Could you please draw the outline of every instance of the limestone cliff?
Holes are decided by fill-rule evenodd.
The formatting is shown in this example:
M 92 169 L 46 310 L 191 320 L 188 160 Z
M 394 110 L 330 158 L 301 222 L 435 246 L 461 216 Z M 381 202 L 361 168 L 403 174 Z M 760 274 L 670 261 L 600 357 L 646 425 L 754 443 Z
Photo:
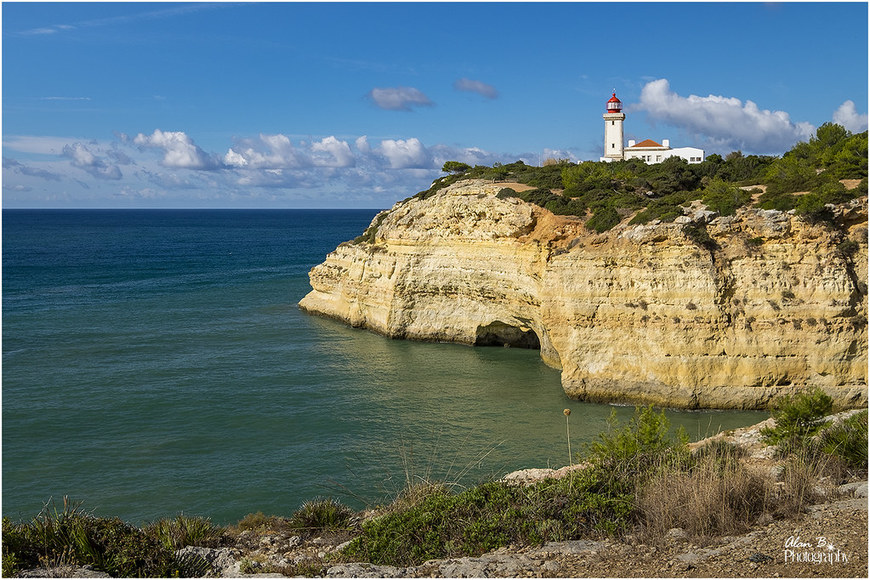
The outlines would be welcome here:
M 788 212 L 742 208 L 736 216 L 722 217 L 697 206 L 674 222 L 634 226 L 620 225 L 602 235 L 586 230 L 580 218 L 561 216 L 515 198 L 500 199 L 496 194 L 505 185 L 465 180 L 426 198 L 411 198 L 378 215 L 367 232 L 367 241 L 342 244 L 309 274 L 312 288 L 299 307 L 397 338 L 540 348 L 542 359 L 562 371 L 562 383 L 567 395 L 584 400 L 658 404 L 677 407 L 762 408 L 777 394 L 801 387 L 820 386 L 842 407 L 867 405 L 867 197 L 837 208 L 836 224 L 812 224 Z

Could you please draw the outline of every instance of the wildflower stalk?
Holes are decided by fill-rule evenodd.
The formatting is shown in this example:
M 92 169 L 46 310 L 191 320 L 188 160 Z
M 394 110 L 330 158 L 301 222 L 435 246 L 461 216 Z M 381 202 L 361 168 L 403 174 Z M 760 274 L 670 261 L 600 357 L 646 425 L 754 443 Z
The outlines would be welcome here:
M 563 413 L 566 417 L 566 430 L 567 440 L 569 459 L 568 465 L 573 465 L 573 458 L 571 450 L 569 421 L 568 419 L 571 413 L 570 409 L 567 408 L 563 410 Z

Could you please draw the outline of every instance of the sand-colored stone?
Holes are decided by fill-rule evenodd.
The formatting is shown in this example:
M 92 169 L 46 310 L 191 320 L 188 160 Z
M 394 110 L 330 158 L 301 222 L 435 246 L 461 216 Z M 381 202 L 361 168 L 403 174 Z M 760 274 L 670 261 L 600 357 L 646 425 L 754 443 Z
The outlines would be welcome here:
M 402 201 L 372 223 L 380 222 L 373 243 L 342 244 L 309 274 L 313 290 L 300 303 L 300 307 L 393 337 L 470 344 L 502 341 L 518 345 L 539 340 L 543 360 L 562 371 L 562 385 L 569 396 L 585 400 L 659 404 L 677 407 L 762 408 L 777 394 L 804 387 L 821 386 L 842 408 L 867 405 L 867 197 L 837 208 L 837 227 L 809 223 L 791 213 L 743 207 L 736 216 L 721 217 L 696 205 L 676 222 L 629 226 L 624 223 L 601 235 L 587 230 L 579 218 L 559 216 L 515 198 L 499 199 L 496 194 L 505 186 L 478 180 L 457 183 L 428 198 Z M 847 238 L 858 243 L 850 258 L 836 249 Z M 715 244 L 703 244 L 690 230 L 706 232 Z

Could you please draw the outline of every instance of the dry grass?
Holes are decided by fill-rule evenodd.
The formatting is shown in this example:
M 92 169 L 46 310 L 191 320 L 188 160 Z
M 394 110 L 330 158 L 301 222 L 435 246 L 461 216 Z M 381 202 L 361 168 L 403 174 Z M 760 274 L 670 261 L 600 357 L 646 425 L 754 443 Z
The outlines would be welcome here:
M 834 497 L 837 492 L 835 483 L 844 476 L 847 468 L 841 459 L 829 455 L 804 453 L 791 455 L 782 463 L 779 470 L 760 471 L 743 462 L 737 449 L 720 441 L 697 450 L 696 463 L 687 469 L 661 469 L 640 491 L 637 504 L 643 534 L 650 541 L 662 540 L 671 528 L 682 528 L 689 536 L 700 539 L 745 533 L 761 518 L 798 518 L 812 504 L 825 497 Z
M 777 492 L 774 505 L 771 506 L 775 515 L 782 517 L 792 517 L 803 512 L 808 505 L 812 504 L 825 497 L 833 497 L 837 492 L 834 482 L 838 481 L 845 471 L 844 463 L 840 459 L 831 456 L 805 453 L 792 455 L 782 464 L 781 481 L 777 483 Z
M 682 528 L 689 536 L 701 538 L 745 532 L 767 510 L 774 495 L 773 481 L 741 465 L 736 464 L 723 467 L 712 461 L 705 461 L 690 471 L 665 471 L 651 480 L 643 490 L 638 502 L 644 532 L 651 538 L 662 538 L 670 528 Z

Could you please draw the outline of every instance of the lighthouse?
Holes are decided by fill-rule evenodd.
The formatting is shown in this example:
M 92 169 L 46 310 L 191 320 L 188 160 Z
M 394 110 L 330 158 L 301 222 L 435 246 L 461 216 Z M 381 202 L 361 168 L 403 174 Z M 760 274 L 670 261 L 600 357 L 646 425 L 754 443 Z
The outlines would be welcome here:
M 624 160 L 624 143 L 623 122 L 625 119 L 625 115 L 622 111 L 622 102 L 616 97 L 615 90 L 610 98 L 607 102 L 606 107 L 606 111 L 603 116 L 605 123 L 605 147 L 603 160 L 607 161 Z

